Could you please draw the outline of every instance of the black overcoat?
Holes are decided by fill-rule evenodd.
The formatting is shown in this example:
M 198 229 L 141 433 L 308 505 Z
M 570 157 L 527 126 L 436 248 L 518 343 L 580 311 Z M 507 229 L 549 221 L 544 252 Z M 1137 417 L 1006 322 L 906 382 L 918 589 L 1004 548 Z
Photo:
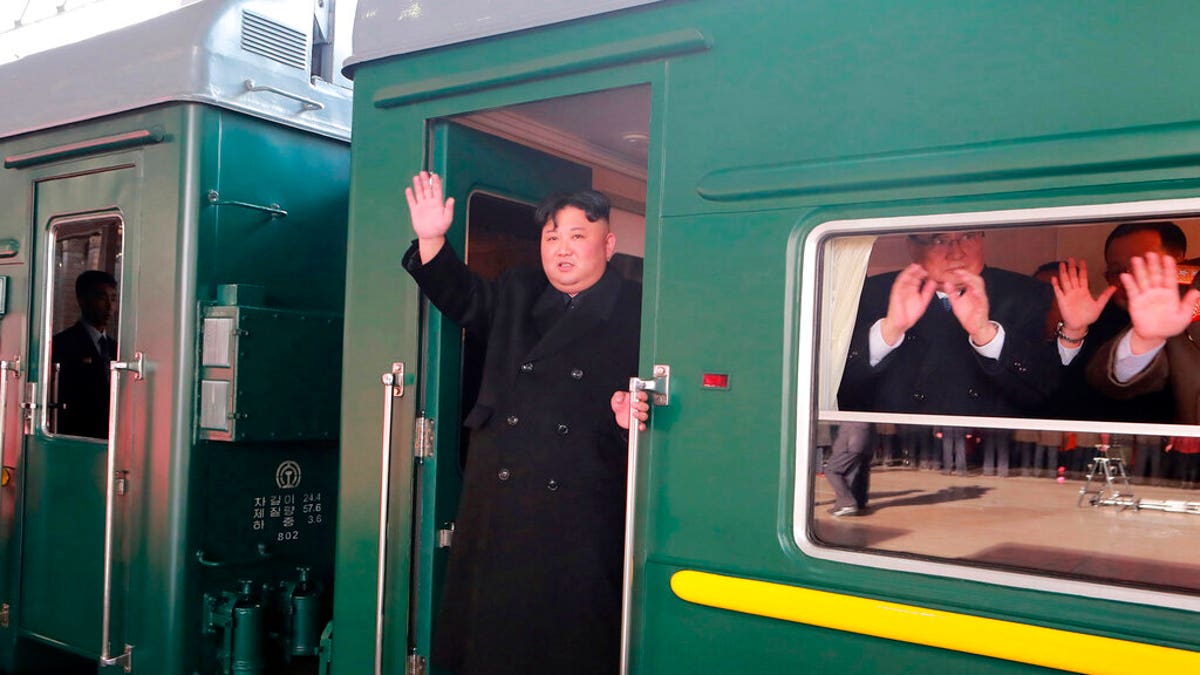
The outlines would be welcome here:
M 640 317 L 640 285 L 624 280 L 612 268 L 569 309 L 540 269 L 513 269 L 491 283 L 471 274 L 448 246 L 423 266 L 413 246 L 403 263 L 438 310 L 487 342 L 480 394 L 465 422 L 472 432 L 444 591 L 434 633 L 433 662 L 458 673 L 615 673 L 618 666 L 627 435 L 616 425 L 609 403 L 614 391 L 627 389 L 630 376 L 636 375 Z
M 1054 345 L 1043 339 L 1044 322 L 1052 300 L 1049 286 L 1030 277 L 987 266 L 981 271 L 989 304 L 989 317 L 1004 327 L 1005 340 L 998 360 L 980 356 L 968 343 L 969 338 L 953 314 L 935 297 L 922 317 L 905 334 L 902 343 L 873 367 L 869 362 L 869 329 L 886 314 L 890 294 L 897 272 L 869 277 L 864 285 L 839 394 L 839 408 L 846 410 L 989 416 L 1045 416 L 1033 414 L 1055 393 L 1061 378 L 1061 361 Z

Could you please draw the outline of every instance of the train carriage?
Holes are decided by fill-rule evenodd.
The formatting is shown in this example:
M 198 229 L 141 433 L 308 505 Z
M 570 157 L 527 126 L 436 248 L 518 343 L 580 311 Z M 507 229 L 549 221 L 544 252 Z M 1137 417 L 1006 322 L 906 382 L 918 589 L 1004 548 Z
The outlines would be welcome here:
M 0 488 L 3 539 L 0 566 L 0 666 L 5 672 L 312 672 L 330 605 L 337 482 L 337 416 L 348 184 L 350 83 L 333 69 L 332 27 L 337 18 L 348 35 L 353 6 L 343 2 L 343 16 L 296 2 L 194 2 L 143 23 L 0 66 L 0 134 L 4 312 L 1 322 L 4 487 Z M 77 279 L 85 272 L 108 276 L 110 296 L 107 311 L 90 310 L 77 299 Z M 109 354 L 59 348 L 82 319 L 116 344 Z
M 1030 275 L 1040 262 L 1073 257 L 1089 259 L 1099 289 L 1104 236 L 1119 222 L 1172 219 L 1197 238 L 1197 117 L 1188 84 L 1200 67 L 1190 29 L 1198 17 L 1190 4 L 1059 3 L 638 1 L 432 4 L 360 2 L 354 54 L 345 66 L 355 85 L 342 422 L 341 478 L 332 673 L 423 672 L 455 516 L 475 347 L 423 300 L 398 263 L 411 238 L 401 189 L 420 167 L 440 173 L 460 205 L 449 239 L 484 276 L 537 255 L 515 215 L 552 189 L 594 187 L 616 197 L 625 273 L 643 279 L 640 387 L 658 399 L 647 433 L 633 434 L 623 670 L 642 673 L 761 672 L 1189 672 L 1197 667 L 1196 522 L 1187 485 L 1136 486 L 1138 499 L 1183 505 L 1173 511 L 1133 508 L 1119 482 L 946 475 L 921 470 L 876 470 L 876 513 L 853 521 L 831 519 L 817 444 L 831 424 L 903 424 L 928 436 L 1038 430 L 1070 435 L 1119 434 L 1127 447 L 1158 436 L 1196 437 L 1193 426 L 1030 413 L 1026 417 L 842 410 L 835 399 L 863 277 L 904 267 L 906 236 L 923 232 L 983 232 L 990 265 Z

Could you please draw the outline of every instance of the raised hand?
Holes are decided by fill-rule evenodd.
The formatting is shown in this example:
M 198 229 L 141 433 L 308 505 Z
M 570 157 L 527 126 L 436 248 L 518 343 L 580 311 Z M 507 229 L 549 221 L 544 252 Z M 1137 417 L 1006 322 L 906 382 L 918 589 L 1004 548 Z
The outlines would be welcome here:
M 928 278 L 927 270 L 914 262 L 901 271 L 894 281 L 890 292 L 887 313 L 880 327 L 882 336 L 888 345 L 895 345 L 902 334 L 914 325 L 924 314 L 936 290 L 936 284 Z
M 1059 262 L 1059 276 L 1050 278 L 1063 324 L 1062 331 L 1069 338 L 1082 338 L 1086 333 L 1089 326 L 1094 323 L 1111 297 L 1117 290 L 1115 286 L 1109 286 L 1094 299 L 1090 292 L 1086 263 L 1083 259 L 1077 262 L 1073 257 L 1064 262 Z
M 1141 354 L 1164 343 L 1167 338 L 1182 333 L 1191 321 L 1200 298 L 1200 290 L 1191 289 L 1181 298 L 1179 294 L 1176 261 L 1171 257 L 1147 251 L 1144 258 L 1135 256 L 1130 260 L 1131 272 L 1122 273 L 1120 278 L 1128 297 L 1129 311 L 1132 323 L 1131 346 L 1133 354 Z
M 982 346 L 990 343 L 997 333 L 995 325 L 990 322 L 989 315 L 990 307 L 982 277 L 959 268 L 953 272 L 954 279 L 943 284 L 942 291 L 948 295 L 951 309 L 960 324 L 968 334 L 975 345 Z
M 617 423 L 622 429 L 630 429 L 630 397 L 628 392 L 622 391 L 615 391 L 611 398 L 610 404 Z M 641 431 L 646 429 L 645 423 L 649 415 L 649 405 L 647 401 L 647 392 L 638 392 L 633 408 L 634 413 L 639 421 L 638 427 Z
M 440 177 L 432 173 L 422 171 L 412 178 L 413 186 L 404 190 L 409 209 L 413 229 L 419 241 L 421 262 L 428 262 L 441 248 L 444 243 L 444 237 L 452 222 L 453 216 L 454 198 L 443 199 L 443 190 Z

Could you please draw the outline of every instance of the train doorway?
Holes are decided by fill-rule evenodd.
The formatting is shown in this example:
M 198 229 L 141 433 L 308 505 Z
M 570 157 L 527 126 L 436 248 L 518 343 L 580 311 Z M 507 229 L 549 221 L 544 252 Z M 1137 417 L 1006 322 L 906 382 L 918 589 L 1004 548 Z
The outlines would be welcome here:
M 609 221 L 617 238 L 617 251 L 610 264 L 628 279 L 640 282 L 643 276 L 650 93 L 649 84 L 527 103 L 440 120 L 430 124 L 428 167 L 444 177 L 446 194 L 456 199 L 456 214 L 448 239 L 475 273 L 492 280 L 514 266 L 539 266 L 540 227 L 533 220 L 537 204 L 550 193 L 595 189 L 609 197 L 614 207 Z M 423 302 L 421 343 L 423 371 L 421 375 L 420 415 L 436 424 L 435 447 L 415 472 L 409 653 L 428 656 L 461 489 L 462 469 L 468 459 L 469 426 L 486 348 Z

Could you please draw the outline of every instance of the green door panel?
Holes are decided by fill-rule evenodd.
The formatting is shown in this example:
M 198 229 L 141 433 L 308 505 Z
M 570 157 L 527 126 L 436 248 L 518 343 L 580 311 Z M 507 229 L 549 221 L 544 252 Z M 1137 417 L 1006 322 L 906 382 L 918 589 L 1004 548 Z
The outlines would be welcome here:
M 448 549 L 437 547 L 438 531 L 454 520 L 461 488 L 460 443 L 461 422 L 466 411 L 462 410 L 463 338 L 461 329 L 431 308 L 425 322 L 425 355 L 421 377 L 421 404 L 425 415 L 436 423 L 434 456 L 422 462 L 416 480 L 419 488 L 415 493 L 414 563 L 416 570 L 413 589 L 410 646 L 420 655 L 429 655 L 432 623 L 440 593 Z M 467 208 L 471 194 L 479 191 L 535 206 L 549 193 L 577 191 L 591 187 L 591 169 L 451 122 L 438 122 L 431 128 L 431 169 L 443 177 L 446 196 L 455 198 L 455 218 L 447 238 L 461 256 L 467 249 L 469 221 L 485 215 Z M 535 232 L 539 229 L 531 220 L 528 227 Z M 468 266 L 479 265 L 467 255 Z
M 106 445 L 103 439 L 87 439 L 49 434 L 38 420 L 25 448 L 23 540 L 18 622 L 21 632 L 85 655 L 99 656 L 101 643 L 102 583 Z M 93 213 L 121 214 L 125 241 L 136 231 L 142 175 L 138 169 L 127 164 L 80 175 L 71 175 L 77 167 L 64 167 L 60 177 L 35 182 L 35 258 L 40 262 L 31 313 L 30 381 L 37 381 L 44 392 L 47 380 L 41 365 L 48 355 L 47 313 L 49 300 L 47 276 L 56 270 L 47 252 L 50 222 L 64 216 Z M 121 345 L 133 344 L 136 319 L 131 303 L 122 303 L 118 337 Z M 116 546 L 113 577 L 114 597 L 123 596 L 126 585 L 120 546 Z M 117 279 L 124 298 L 136 266 L 127 256 L 123 261 L 124 278 Z M 114 635 L 120 635 L 121 612 L 117 602 L 112 611 Z M 115 539 L 119 540 L 124 511 L 115 509 Z M 73 292 L 63 288 L 57 306 L 74 302 Z M 125 246 L 126 254 L 137 247 Z

